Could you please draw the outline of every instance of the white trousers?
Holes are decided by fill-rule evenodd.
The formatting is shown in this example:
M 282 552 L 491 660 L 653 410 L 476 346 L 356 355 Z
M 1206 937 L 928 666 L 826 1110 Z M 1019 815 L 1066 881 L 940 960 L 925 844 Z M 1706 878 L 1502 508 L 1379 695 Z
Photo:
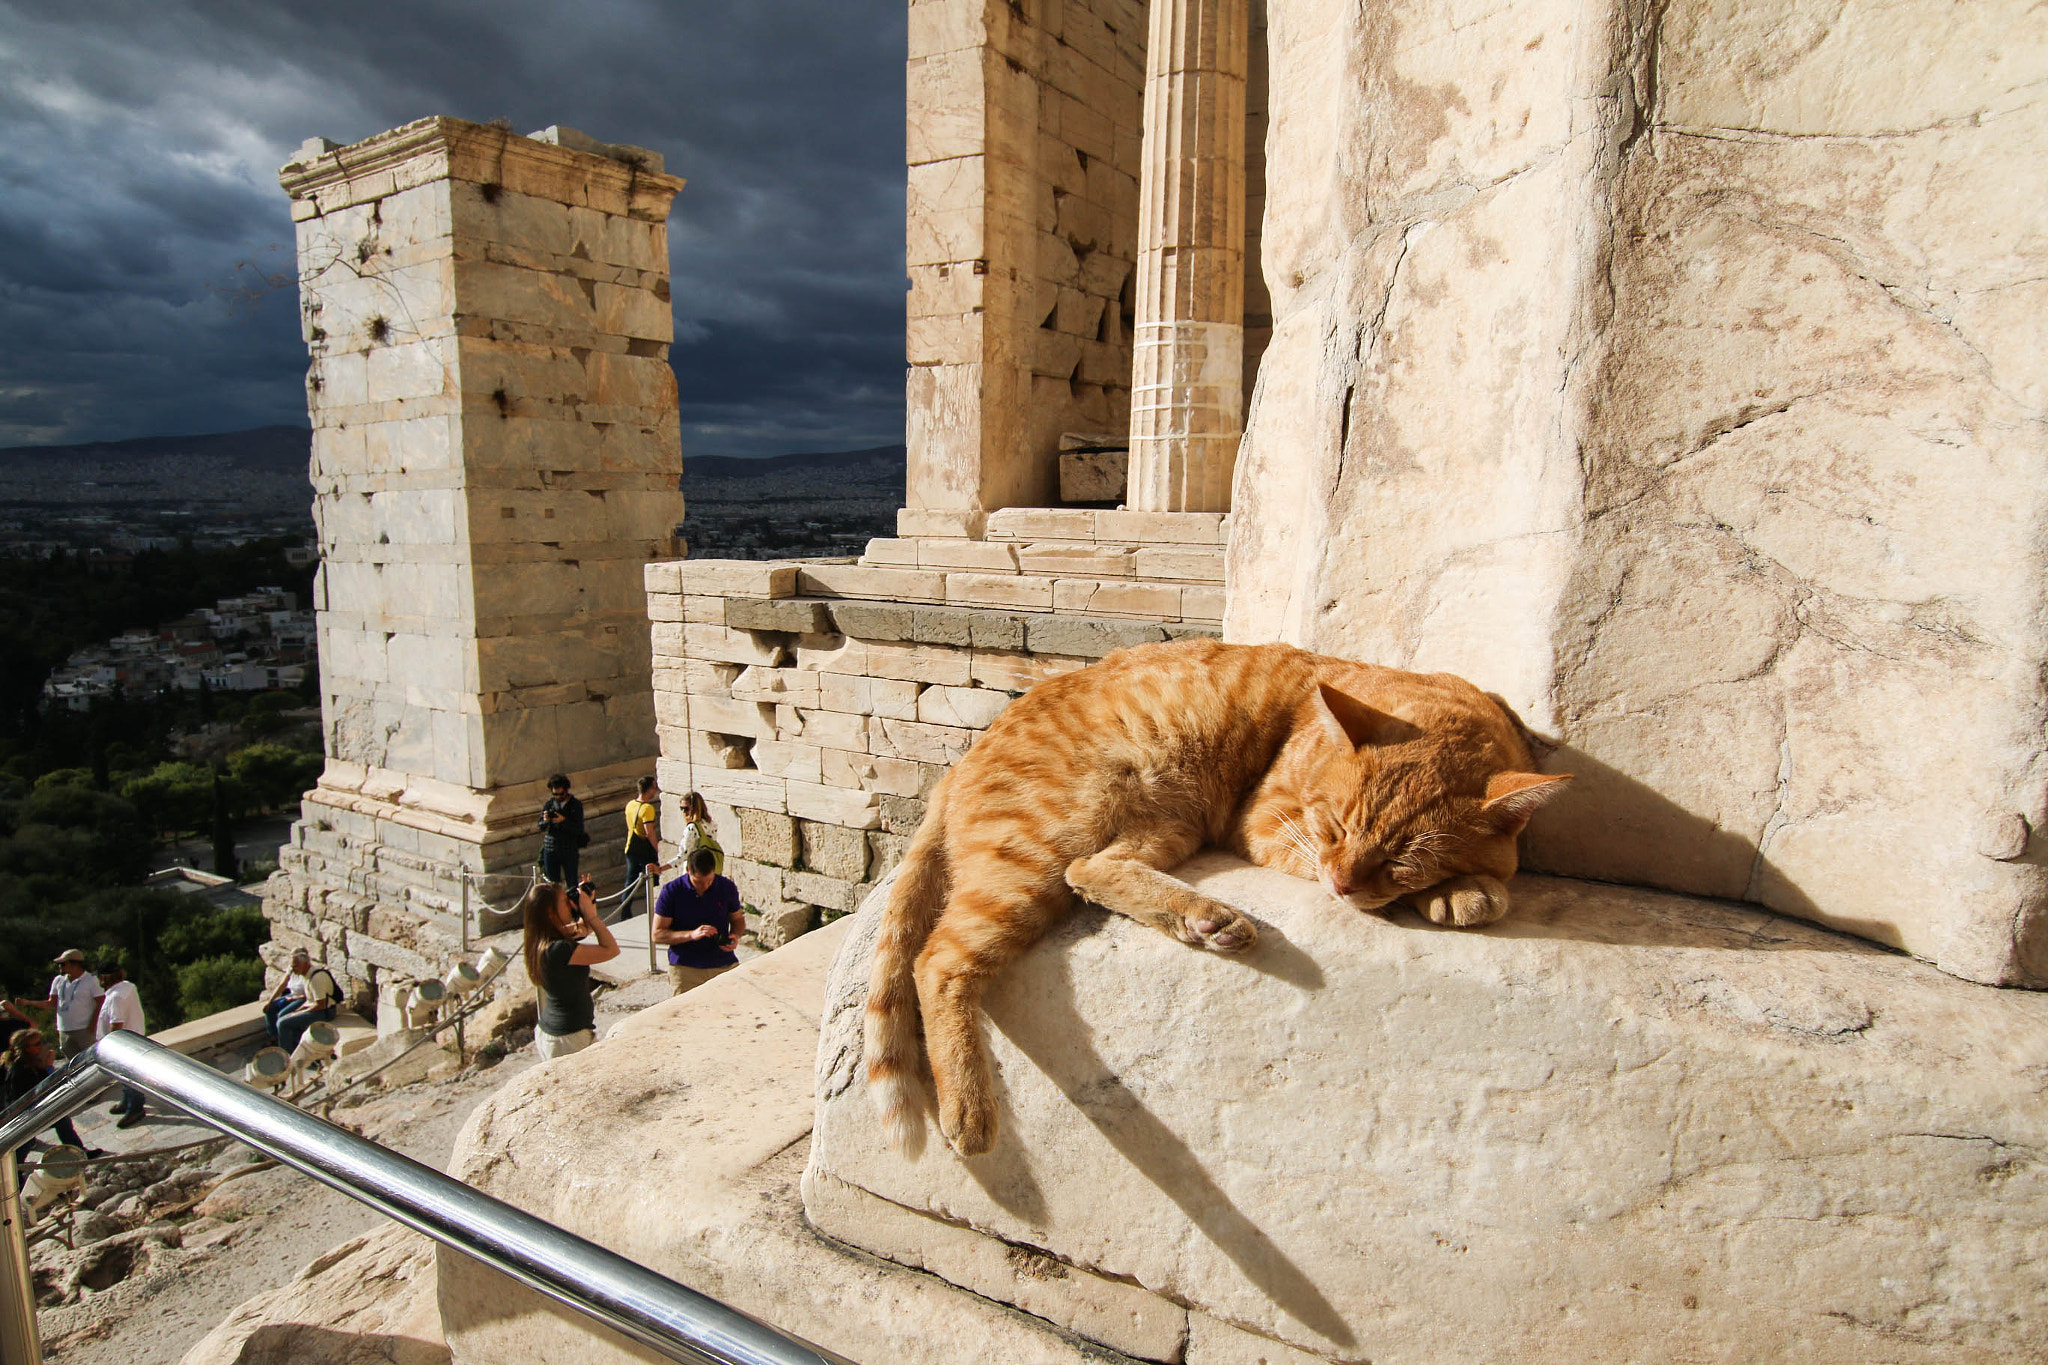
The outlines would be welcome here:
M 536 1028 L 534 1036 L 534 1047 L 539 1057 L 543 1060 L 572 1055 L 590 1046 L 594 1040 L 593 1029 L 586 1029 L 564 1036 L 556 1036 Z

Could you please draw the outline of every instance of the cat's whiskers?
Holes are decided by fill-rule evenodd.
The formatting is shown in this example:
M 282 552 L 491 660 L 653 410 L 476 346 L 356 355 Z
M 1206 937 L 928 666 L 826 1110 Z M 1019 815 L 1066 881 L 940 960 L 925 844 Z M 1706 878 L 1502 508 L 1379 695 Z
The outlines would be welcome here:
M 1305 828 L 1291 816 L 1283 814 L 1278 817 L 1279 831 L 1283 841 L 1301 861 L 1307 875 L 1314 876 L 1319 868 L 1319 859 L 1315 851 L 1311 838 Z

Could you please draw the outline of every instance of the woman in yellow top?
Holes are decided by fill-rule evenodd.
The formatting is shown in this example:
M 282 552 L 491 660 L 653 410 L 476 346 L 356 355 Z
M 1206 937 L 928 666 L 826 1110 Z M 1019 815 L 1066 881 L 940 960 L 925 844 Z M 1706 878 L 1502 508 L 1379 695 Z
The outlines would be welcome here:
M 638 781 L 638 797 L 627 803 L 625 810 L 627 837 L 625 848 L 627 886 L 651 869 L 650 875 L 657 876 L 667 869 L 658 856 L 659 822 L 658 786 L 655 776 L 645 776 Z M 637 913 L 644 897 L 643 893 L 632 897 L 621 918 Z

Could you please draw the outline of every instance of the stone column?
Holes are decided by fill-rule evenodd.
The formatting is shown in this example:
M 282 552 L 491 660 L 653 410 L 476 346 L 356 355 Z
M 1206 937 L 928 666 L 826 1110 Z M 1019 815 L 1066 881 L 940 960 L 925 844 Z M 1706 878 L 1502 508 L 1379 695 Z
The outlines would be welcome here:
M 570 774 L 591 818 L 594 871 L 634 778 L 652 770 L 657 750 L 642 566 L 670 555 L 683 512 L 665 221 L 680 180 L 661 174 L 659 156 L 555 129 L 525 138 L 502 129 L 435 117 L 344 147 L 314 139 L 280 172 L 297 223 L 316 512 L 323 562 L 316 589 L 327 765 L 281 860 L 281 909 L 316 915 L 348 895 L 348 969 L 378 964 L 407 933 L 392 908 L 434 919 L 461 903 L 456 872 L 523 868 L 535 855 L 537 810 L 551 772 Z M 331 963 L 343 940 L 320 932 Z
M 1145 105 L 1130 436 L 1129 507 L 1144 511 L 1221 511 L 1229 509 L 1231 478 L 1242 429 L 1243 273 L 1245 226 L 1245 101 L 1249 30 L 1248 0 L 1152 0 Z

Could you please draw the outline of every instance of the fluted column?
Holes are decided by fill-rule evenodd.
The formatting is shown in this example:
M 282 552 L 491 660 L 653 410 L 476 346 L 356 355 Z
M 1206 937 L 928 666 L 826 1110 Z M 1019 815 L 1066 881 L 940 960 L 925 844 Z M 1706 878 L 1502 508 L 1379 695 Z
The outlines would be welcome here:
M 1242 431 L 1243 261 L 1245 233 L 1245 99 L 1249 29 L 1249 0 L 1151 0 L 1137 265 L 1128 506 L 1147 511 L 1228 511 L 1232 472 Z

